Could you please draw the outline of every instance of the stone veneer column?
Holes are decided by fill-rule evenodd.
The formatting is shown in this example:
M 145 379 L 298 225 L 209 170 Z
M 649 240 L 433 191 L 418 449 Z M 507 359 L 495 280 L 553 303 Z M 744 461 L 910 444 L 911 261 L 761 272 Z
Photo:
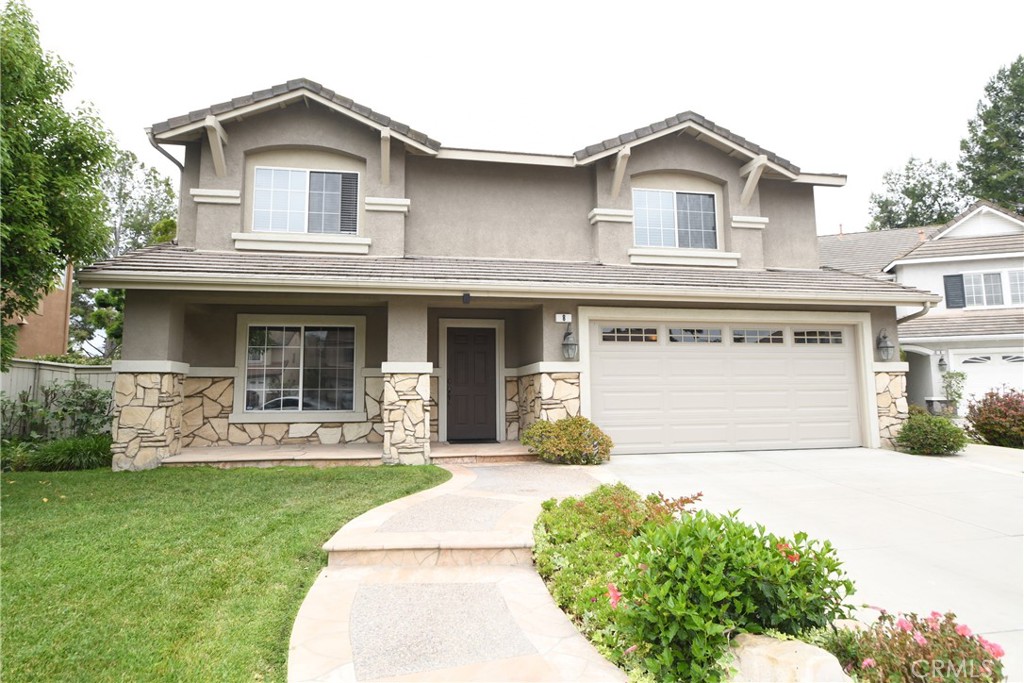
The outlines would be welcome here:
M 186 364 L 167 362 L 139 362 L 123 361 L 114 363 L 115 377 L 113 396 L 114 404 L 112 427 L 112 467 L 114 471 L 151 469 L 157 467 L 163 459 L 180 452 L 183 404 L 183 378 L 188 369 Z M 147 365 L 161 371 L 146 372 Z
M 579 373 L 571 372 L 541 372 L 519 378 L 517 402 L 518 402 L 519 429 L 520 433 L 538 420 L 556 421 L 563 418 L 580 415 L 580 392 Z
M 888 449 L 895 449 L 895 439 L 908 415 L 909 407 L 906 395 L 906 371 L 901 371 L 875 372 L 877 405 L 881 446 Z
M 430 464 L 430 443 L 431 363 L 383 363 L 382 370 L 384 383 L 381 410 L 383 422 L 383 461 L 387 464 Z

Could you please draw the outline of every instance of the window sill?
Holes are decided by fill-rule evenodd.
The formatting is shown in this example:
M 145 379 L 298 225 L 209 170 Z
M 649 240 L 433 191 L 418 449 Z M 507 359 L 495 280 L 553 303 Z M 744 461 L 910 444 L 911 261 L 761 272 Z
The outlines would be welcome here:
M 242 250 L 286 251 L 364 255 L 368 254 L 371 242 L 369 238 L 352 235 L 314 235 L 299 233 L 246 232 L 232 234 L 235 249 Z
M 631 264 L 641 265 L 711 266 L 736 268 L 739 264 L 740 254 L 733 252 L 725 252 L 714 250 L 643 247 L 635 247 L 628 252 Z
M 252 411 L 243 413 L 232 413 L 228 418 L 229 424 L 261 423 L 332 423 L 363 422 L 367 421 L 367 412 L 343 411 L 288 411 L 284 412 L 266 411 Z

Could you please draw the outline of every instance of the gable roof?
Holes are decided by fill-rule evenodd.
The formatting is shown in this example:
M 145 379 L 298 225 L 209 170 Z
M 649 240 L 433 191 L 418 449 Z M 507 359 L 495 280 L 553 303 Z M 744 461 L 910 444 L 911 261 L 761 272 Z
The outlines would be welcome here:
M 309 79 L 301 78 L 238 97 L 153 124 L 151 130 L 155 136 L 164 140 L 194 130 L 200 131 L 207 116 L 214 116 L 223 121 L 241 117 L 245 113 L 250 113 L 298 99 L 307 94 L 321 99 L 324 104 L 379 128 L 387 128 L 405 138 L 434 152 L 440 149 L 441 143 L 406 125 L 343 96 Z
M 923 243 L 886 266 L 887 271 L 897 265 L 915 261 L 946 260 L 952 258 L 970 256 L 1024 255 L 1024 233 L 1017 235 L 986 236 L 955 239 L 932 239 Z
M 436 257 L 376 257 L 264 252 L 254 253 L 195 250 L 169 243 L 145 248 L 81 269 L 78 280 L 90 287 L 162 288 L 246 291 L 277 291 L 393 293 L 449 295 L 468 291 L 490 296 L 563 298 L 569 296 L 593 299 L 679 301 L 742 301 L 759 304 L 796 301 L 821 304 L 917 304 L 940 301 L 937 295 L 909 287 L 835 271 L 807 270 L 729 270 L 702 268 L 662 268 L 654 266 L 610 265 L 578 261 L 538 261 Z
M 818 236 L 820 261 L 823 266 L 858 274 L 881 278 L 887 278 L 883 270 L 888 264 L 921 245 L 922 232 L 926 240 L 941 230 L 941 226 L 933 225 L 919 228 L 915 227 Z
M 975 215 L 985 212 L 990 212 L 999 214 L 1024 228 L 1024 218 L 1021 214 L 1012 212 L 1005 208 L 995 203 L 985 200 L 977 200 L 969 207 L 945 224 L 940 234 L 938 234 L 934 239 L 940 239 L 944 237 L 962 223 Z
M 901 342 L 905 343 L 954 337 L 981 337 L 985 336 L 1020 337 L 1024 334 L 1024 309 L 999 309 L 977 310 L 960 309 L 948 311 L 933 311 L 926 315 L 908 322 L 899 324 L 898 331 Z

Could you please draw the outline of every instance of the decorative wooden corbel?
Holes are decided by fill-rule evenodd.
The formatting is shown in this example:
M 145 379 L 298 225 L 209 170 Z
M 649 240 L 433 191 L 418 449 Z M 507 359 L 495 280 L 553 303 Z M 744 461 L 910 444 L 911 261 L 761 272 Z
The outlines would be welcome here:
M 203 124 L 207 134 L 211 150 L 213 163 L 216 176 L 223 177 L 226 172 L 226 166 L 224 150 L 223 147 L 228 143 L 228 137 L 226 133 L 217 118 L 212 115 L 207 115 Z
M 746 177 L 746 182 L 742 191 L 740 199 L 741 206 L 748 204 L 757 186 L 761 176 L 767 163 L 767 159 L 766 155 L 759 155 L 740 168 L 739 173 L 739 177 Z
M 391 133 L 390 128 L 385 128 L 381 130 L 381 150 L 380 173 L 380 180 L 382 185 L 386 186 L 390 184 L 390 155 Z
M 618 198 L 621 188 L 622 182 L 631 152 L 631 148 L 627 146 L 622 148 L 617 154 L 615 160 L 613 181 L 611 191 L 612 198 Z

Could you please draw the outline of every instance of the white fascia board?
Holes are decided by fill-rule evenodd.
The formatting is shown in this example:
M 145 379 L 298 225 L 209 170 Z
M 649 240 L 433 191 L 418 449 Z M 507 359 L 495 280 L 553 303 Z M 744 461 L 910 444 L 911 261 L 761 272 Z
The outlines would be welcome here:
M 847 176 L 842 174 L 801 173 L 800 173 L 793 182 L 801 184 L 809 184 L 818 186 L 839 187 L 845 186 L 847 182 Z
M 1020 258 L 1024 257 L 1024 252 L 1002 252 L 998 253 L 971 255 L 963 255 L 943 257 L 938 257 L 914 259 L 899 259 L 892 262 L 883 269 L 883 272 L 887 272 L 892 268 L 898 266 L 904 266 L 920 264 L 952 262 L 960 262 L 1008 258 Z
M 1024 220 L 1019 219 L 1007 214 L 983 205 L 977 208 L 947 227 L 932 238 L 936 240 L 941 239 L 967 221 L 973 217 L 982 213 L 992 213 L 1024 228 Z
M 869 298 L 854 292 L 839 296 L 826 292 L 783 292 L 767 294 L 760 290 L 741 292 L 725 292 L 709 290 L 649 288 L 625 288 L 620 286 L 568 285 L 557 287 L 524 284 L 463 281 L 453 282 L 416 281 L 342 282 L 317 280 L 283 281 L 276 277 L 236 277 L 207 274 L 202 277 L 191 276 L 188 280 L 153 276 L 149 273 L 120 272 L 115 279 L 89 278 L 82 283 L 94 288 L 165 289 L 187 291 L 259 292 L 323 293 L 354 292 L 385 295 L 403 294 L 449 296 L 469 291 L 476 297 L 504 297 L 523 298 L 643 301 L 701 301 L 714 303 L 775 304 L 805 304 L 881 306 L 914 305 L 942 301 L 938 295 L 912 295 L 901 293 L 886 297 Z
M 342 114 L 378 131 L 388 130 L 392 136 L 405 144 L 431 156 L 435 156 L 437 151 L 388 127 L 359 114 L 305 88 L 301 88 L 283 94 L 215 115 L 216 120 L 222 123 L 277 107 L 305 97 Z M 183 134 L 204 128 L 205 120 L 190 123 L 155 135 L 158 140 L 169 141 Z
M 112 362 L 111 367 L 112 371 L 116 373 L 170 373 L 187 375 L 189 372 L 190 364 L 182 362 L 165 360 L 117 360 Z
M 443 148 L 436 153 L 435 158 L 450 160 L 489 162 L 574 168 L 576 164 L 574 157 L 570 156 L 496 151 L 452 148 Z
M 427 362 L 385 361 L 381 366 L 380 370 L 382 374 L 431 374 L 433 371 L 433 363 Z
M 909 372 L 909 362 L 874 362 L 872 366 L 873 372 Z
M 908 344 L 943 343 L 965 341 L 994 341 L 1017 340 L 1024 341 L 1024 334 L 1020 333 L 1013 333 L 1009 334 L 974 335 L 952 336 L 909 337 L 900 336 L 900 341 L 901 347 L 905 341 Z

